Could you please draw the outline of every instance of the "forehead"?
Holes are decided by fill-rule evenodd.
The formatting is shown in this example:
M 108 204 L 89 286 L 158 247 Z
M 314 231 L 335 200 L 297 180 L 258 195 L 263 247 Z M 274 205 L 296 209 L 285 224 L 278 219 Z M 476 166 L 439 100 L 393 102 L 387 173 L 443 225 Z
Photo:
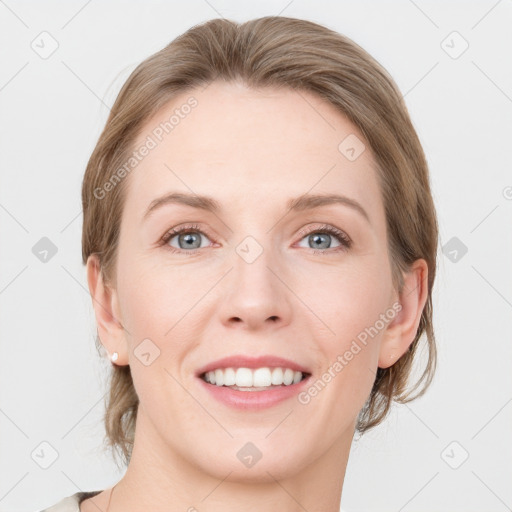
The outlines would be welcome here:
M 179 95 L 157 112 L 140 130 L 134 148 L 139 148 L 145 144 L 151 148 L 130 174 L 127 201 L 142 214 L 152 200 L 170 190 L 214 196 L 221 203 L 243 205 L 260 208 L 263 203 L 271 209 L 273 202 L 284 203 L 287 199 L 307 193 L 339 193 L 349 196 L 363 204 L 371 217 L 378 217 L 382 208 L 371 151 L 357 127 L 331 105 L 310 92 L 274 88 L 252 89 L 238 83 L 213 82 L 203 89 L 194 89 Z M 359 157 L 351 160 L 341 151 L 344 147 L 342 141 L 356 142 L 358 152 L 366 145 Z

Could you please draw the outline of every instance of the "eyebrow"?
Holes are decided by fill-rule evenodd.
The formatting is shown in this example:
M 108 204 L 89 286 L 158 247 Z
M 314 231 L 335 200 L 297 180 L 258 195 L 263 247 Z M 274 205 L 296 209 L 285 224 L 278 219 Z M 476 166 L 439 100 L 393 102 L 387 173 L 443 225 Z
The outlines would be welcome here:
M 370 218 L 366 211 L 359 202 L 346 196 L 337 194 L 306 194 L 289 200 L 286 205 L 288 211 L 302 211 L 306 210 L 334 204 L 339 204 L 350 207 L 359 213 L 370 223 Z M 220 203 L 211 197 L 203 195 L 189 194 L 185 193 L 171 192 L 152 201 L 146 211 L 143 218 L 145 220 L 157 209 L 165 205 L 172 204 L 180 204 L 207 211 L 214 213 L 219 213 L 222 209 Z

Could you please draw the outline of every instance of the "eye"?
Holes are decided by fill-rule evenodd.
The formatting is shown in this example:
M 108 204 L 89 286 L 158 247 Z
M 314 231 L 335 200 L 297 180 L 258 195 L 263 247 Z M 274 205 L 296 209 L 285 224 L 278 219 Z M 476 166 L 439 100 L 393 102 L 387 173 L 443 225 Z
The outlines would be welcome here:
M 311 248 L 314 254 L 319 253 L 323 254 L 347 250 L 351 247 L 352 243 L 351 239 L 342 231 L 330 225 L 323 225 L 323 226 L 312 228 L 307 228 L 299 233 L 305 238 L 307 237 L 307 244 L 313 244 Z M 319 249 L 332 249 L 331 244 L 332 238 L 334 238 L 340 243 L 332 251 L 318 250 Z
M 162 238 L 160 244 L 172 252 L 180 252 L 189 254 L 193 254 L 203 247 L 201 243 L 201 236 L 208 236 L 202 231 L 201 231 L 197 225 L 191 225 L 187 226 L 183 226 L 169 230 Z M 175 243 L 178 246 L 168 244 L 174 240 L 172 239 L 176 239 Z
M 315 254 L 330 254 L 341 251 L 347 250 L 351 247 L 352 243 L 351 239 L 342 231 L 330 225 L 323 225 L 319 227 L 308 228 L 301 230 L 299 234 L 303 237 L 301 240 L 307 237 L 307 242 L 313 245 L 309 248 Z M 208 237 L 196 224 L 173 228 L 164 234 L 159 243 L 160 245 L 174 253 L 184 253 L 188 255 L 196 254 L 202 248 L 208 245 L 202 245 L 201 236 Z M 339 246 L 332 247 L 332 237 L 338 242 Z M 175 245 L 169 244 L 174 241 Z

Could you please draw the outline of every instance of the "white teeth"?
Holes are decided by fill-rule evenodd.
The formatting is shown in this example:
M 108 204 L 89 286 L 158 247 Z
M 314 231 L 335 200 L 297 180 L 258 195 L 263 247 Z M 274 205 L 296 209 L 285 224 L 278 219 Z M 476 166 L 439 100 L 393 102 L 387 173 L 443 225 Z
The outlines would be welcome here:
M 271 383 L 274 385 L 279 385 L 283 383 L 283 370 L 280 368 L 275 368 L 272 372 L 272 378 Z
M 268 368 L 259 368 L 254 371 L 253 376 L 253 387 L 266 387 L 271 385 L 272 377 L 271 370 Z
M 293 370 L 289 368 L 272 368 L 266 367 L 255 369 L 244 368 L 235 368 L 218 369 L 205 373 L 204 378 L 205 381 L 218 386 L 226 386 L 263 388 L 271 386 L 289 385 L 298 383 L 302 380 L 303 376 L 302 372 Z
M 293 370 L 287 368 L 284 373 L 283 380 L 285 385 L 289 385 L 293 382 L 294 374 Z
M 236 371 L 236 386 L 243 387 L 253 387 L 253 373 L 250 369 L 246 368 L 238 368 Z
M 224 370 L 224 385 L 227 386 L 231 386 L 236 384 L 236 373 L 234 369 L 232 368 L 228 368 Z
M 293 383 L 294 385 L 302 380 L 302 373 L 300 372 L 294 372 Z
M 216 385 L 221 386 L 223 385 L 224 378 L 223 377 L 223 372 L 221 369 L 217 369 L 214 373 L 214 380 Z

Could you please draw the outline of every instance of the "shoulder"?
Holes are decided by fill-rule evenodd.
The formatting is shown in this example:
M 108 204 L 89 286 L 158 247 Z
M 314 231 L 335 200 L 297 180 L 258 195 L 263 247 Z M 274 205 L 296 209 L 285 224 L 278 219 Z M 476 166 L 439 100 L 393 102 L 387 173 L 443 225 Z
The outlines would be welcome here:
M 103 491 L 100 490 L 98 491 L 78 492 L 70 496 L 64 498 L 55 504 L 50 507 L 44 509 L 39 512 L 80 512 L 80 503 L 84 500 L 88 498 L 92 497 Z

